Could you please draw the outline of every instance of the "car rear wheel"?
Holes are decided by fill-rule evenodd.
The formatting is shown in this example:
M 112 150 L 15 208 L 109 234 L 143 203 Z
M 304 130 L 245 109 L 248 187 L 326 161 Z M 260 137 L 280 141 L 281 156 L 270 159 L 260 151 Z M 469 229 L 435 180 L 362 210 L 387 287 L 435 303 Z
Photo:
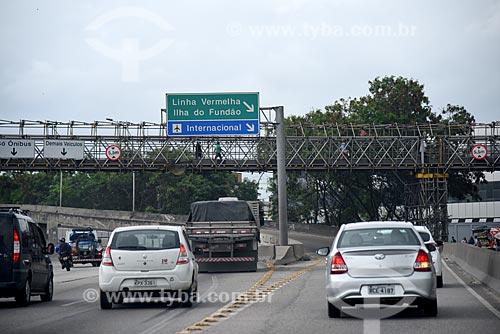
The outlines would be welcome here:
M 51 301 L 53 298 L 53 277 L 51 277 L 47 283 L 47 286 L 45 287 L 44 294 L 41 295 L 41 300 L 45 302 Z
M 437 288 L 442 288 L 443 286 L 443 277 L 441 274 L 440 276 L 436 276 L 437 282 Z
M 421 305 L 421 307 L 423 311 L 424 316 L 431 317 L 436 317 L 438 312 L 438 310 L 437 299 L 432 300 L 430 299 L 428 300 L 424 300 Z
M 340 318 L 341 316 L 341 310 L 332 304 L 328 302 L 327 301 L 328 309 L 328 314 L 329 318 Z
M 192 307 L 194 303 L 198 302 L 198 294 L 197 283 L 193 281 L 192 285 L 189 290 L 185 291 L 183 291 L 181 299 L 181 305 L 184 307 Z
M 100 293 L 100 305 L 101 309 L 111 309 L 112 307 L 112 303 L 105 292 L 101 290 Z M 108 294 L 111 296 L 111 293 Z
M 31 297 L 31 282 L 29 278 L 26 281 L 24 286 L 18 293 L 15 297 L 16 303 L 20 306 L 26 306 L 30 303 Z

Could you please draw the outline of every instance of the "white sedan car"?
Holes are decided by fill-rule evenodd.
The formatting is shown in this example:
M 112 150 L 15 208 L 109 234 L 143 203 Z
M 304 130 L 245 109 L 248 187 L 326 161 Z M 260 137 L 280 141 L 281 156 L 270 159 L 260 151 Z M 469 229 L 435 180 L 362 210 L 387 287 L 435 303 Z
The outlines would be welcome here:
M 420 235 L 430 252 L 432 256 L 432 261 L 436 271 L 437 289 L 443 287 L 443 282 L 442 265 L 441 254 L 439 250 L 438 244 L 436 242 L 433 238 L 431 233 L 427 227 L 423 226 L 414 226 L 417 231 Z
M 190 307 L 197 297 L 198 279 L 198 267 L 183 226 L 147 225 L 144 226 L 122 227 L 114 230 L 111 235 L 103 257 L 99 272 L 100 304 L 102 309 L 111 309 L 113 304 L 121 304 L 125 298 L 135 301 L 149 301 L 153 297 L 157 297 L 180 300 L 183 305 Z

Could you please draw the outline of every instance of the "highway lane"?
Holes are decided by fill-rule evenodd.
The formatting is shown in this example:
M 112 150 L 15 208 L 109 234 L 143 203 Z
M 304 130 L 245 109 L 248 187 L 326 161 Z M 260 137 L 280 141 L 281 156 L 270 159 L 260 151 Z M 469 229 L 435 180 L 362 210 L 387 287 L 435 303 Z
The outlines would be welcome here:
M 209 328 L 205 333 L 231 333 L 236 325 L 240 334 L 249 333 L 402 333 L 499 333 L 500 320 L 475 298 L 445 269 L 445 287 L 438 290 L 439 315 L 435 318 L 425 318 L 416 310 L 406 310 L 392 317 L 378 321 L 369 321 L 351 317 L 345 317 L 338 319 L 329 319 L 327 313 L 324 288 L 324 264 L 321 263 L 305 274 L 277 290 L 272 297 L 272 303 L 257 303 L 240 313 L 229 319 Z M 297 265 L 288 265 L 289 271 Z
M 97 296 L 98 286 L 98 269 L 87 265 L 77 265 L 69 272 L 60 269 L 58 265 L 54 272 L 54 298 L 52 302 L 41 302 L 39 297 L 32 297 L 32 304 L 26 308 L 16 307 L 13 299 L 0 299 L 0 333 L 54 333 L 63 329 L 71 330 L 72 334 L 93 332 L 98 333 L 109 332 L 153 334 L 151 333 L 174 333 L 211 314 L 228 302 L 230 298 L 255 284 L 267 272 L 267 267 L 263 266 L 256 272 L 245 273 L 199 274 L 199 291 L 203 301 L 192 308 L 187 308 L 155 302 L 145 303 L 126 303 L 116 306 L 111 310 L 100 310 Z
M 157 303 L 135 304 L 126 303 L 111 310 L 100 310 L 98 302 L 85 301 L 92 297 L 97 288 L 98 268 L 78 265 L 69 272 L 63 271 L 58 266 L 55 270 L 55 294 L 53 302 L 43 303 L 35 296 L 34 301 L 28 308 L 16 308 L 12 300 L 0 298 L 0 333 L 53 333 L 62 329 L 71 330 L 72 334 L 93 332 L 148 333 L 168 333 L 189 332 L 187 328 L 196 329 L 200 324 L 206 333 L 361 333 L 467 333 L 498 333 L 500 319 L 464 287 L 461 282 L 473 283 L 472 287 L 499 311 L 500 297 L 489 292 L 489 296 L 485 296 L 479 284 L 458 270 L 453 263 L 448 264 L 459 274 L 456 278 L 446 267 L 444 273 L 445 287 L 438 290 L 439 314 L 437 318 L 424 318 L 417 312 L 410 310 L 379 322 L 346 317 L 339 319 L 328 319 L 324 291 L 324 268 L 323 259 L 318 259 L 319 263 L 312 267 L 316 263 L 314 257 L 312 261 L 302 261 L 270 270 L 262 266 L 257 273 L 234 273 L 200 274 L 200 292 L 204 301 L 192 308 L 175 307 Z M 264 277 L 260 291 L 264 291 L 266 295 L 251 301 L 245 301 L 221 318 L 213 318 L 223 310 L 228 310 L 233 303 L 228 300 L 231 293 L 246 291 Z M 303 241 L 308 252 L 331 242 L 331 238 L 291 233 L 290 237 Z M 211 315 L 213 323 L 199 323 Z

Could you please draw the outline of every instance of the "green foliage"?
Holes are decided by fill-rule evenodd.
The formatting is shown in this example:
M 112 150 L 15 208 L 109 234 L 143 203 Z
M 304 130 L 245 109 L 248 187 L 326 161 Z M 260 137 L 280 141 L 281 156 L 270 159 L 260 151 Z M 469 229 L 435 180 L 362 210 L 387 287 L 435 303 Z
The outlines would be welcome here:
M 57 205 L 58 202 L 54 201 L 54 198 L 47 196 L 53 186 L 54 174 L 40 173 L 30 173 L 15 172 L 11 173 L 2 173 L 0 176 L 0 183 L 1 187 L 0 194 L 0 202 L 12 204 L 20 203 L 29 204 L 36 204 Z
M 323 221 L 329 225 L 340 225 L 345 223 L 363 220 L 404 219 L 402 209 L 405 184 L 417 182 L 412 176 L 393 173 L 363 171 L 358 170 L 351 172 L 309 173 L 288 173 L 287 187 L 288 199 L 288 221 L 299 222 L 314 222 Z M 474 123 L 474 117 L 463 106 L 447 105 L 440 114 L 432 113 L 430 102 L 424 91 L 424 86 L 416 80 L 402 77 L 389 76 L 382 78 L 378 77 L 369 82 L 368 94 L 358 98 L 341 99 L 328 106 L 323 110 L 313 110 L 303 116 L 292 116 L 287 118 L 287 135 L 323 136 L 328 129 L 324 125 L 333 124 L 389 124 L 393 123 L 410 124 L 427 122 L 449 124 L 455 123 L 468 124 Z M 478 199 L 476 183 L 484 181 L 484 174 L 462 173 L 451 173 L 448 185 L 450 197 Z M 271 196 L 273 204 L 273 215 L 277 219 L 277 195 Z M 272 179 L 268 190 L 276 194 L 276 180 Z M 463 127 L 452 134 L 463 134 L 473 128 Z M 301 127 L 304 123 L 317 125 L 316 129 Z M 342 129 L 332 132 L 336 135 Z M 353 135 L 346 132 L 340 135 Z
M 236 196 L 245 200 L 257 200 L 258 194 L 258 184 L 253 181 L 245 180 L 239 184 L 235 174 L 225 172 L 215 173 L 175 175 L 169 173 L 137 172 L 135 177 L 136 183 L 136 211 L 140 211 L 175 214 L 188 214 L 191 202 L 201 200 L 211 200 L 226 196 Z M 132 211 L 132 173 L 101 172 L 91 173 L 63 173 L 63 206 L 97 209 L 119 210 Z M 59 205 L 60 183 L 60 173 L 19 173 L 0 173 L 0 203 L 23 204 Z

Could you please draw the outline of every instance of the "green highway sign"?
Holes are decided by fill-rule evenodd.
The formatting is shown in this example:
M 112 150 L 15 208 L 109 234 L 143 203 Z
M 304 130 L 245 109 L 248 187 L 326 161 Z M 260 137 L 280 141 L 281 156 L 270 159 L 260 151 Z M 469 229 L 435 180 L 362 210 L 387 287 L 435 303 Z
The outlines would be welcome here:
M 224 135 L 255 135 L 259 133 L 259 93 L 176 93 L 174 94 L 166 93 L 167 131 L 170 136 L 193 136 Z

